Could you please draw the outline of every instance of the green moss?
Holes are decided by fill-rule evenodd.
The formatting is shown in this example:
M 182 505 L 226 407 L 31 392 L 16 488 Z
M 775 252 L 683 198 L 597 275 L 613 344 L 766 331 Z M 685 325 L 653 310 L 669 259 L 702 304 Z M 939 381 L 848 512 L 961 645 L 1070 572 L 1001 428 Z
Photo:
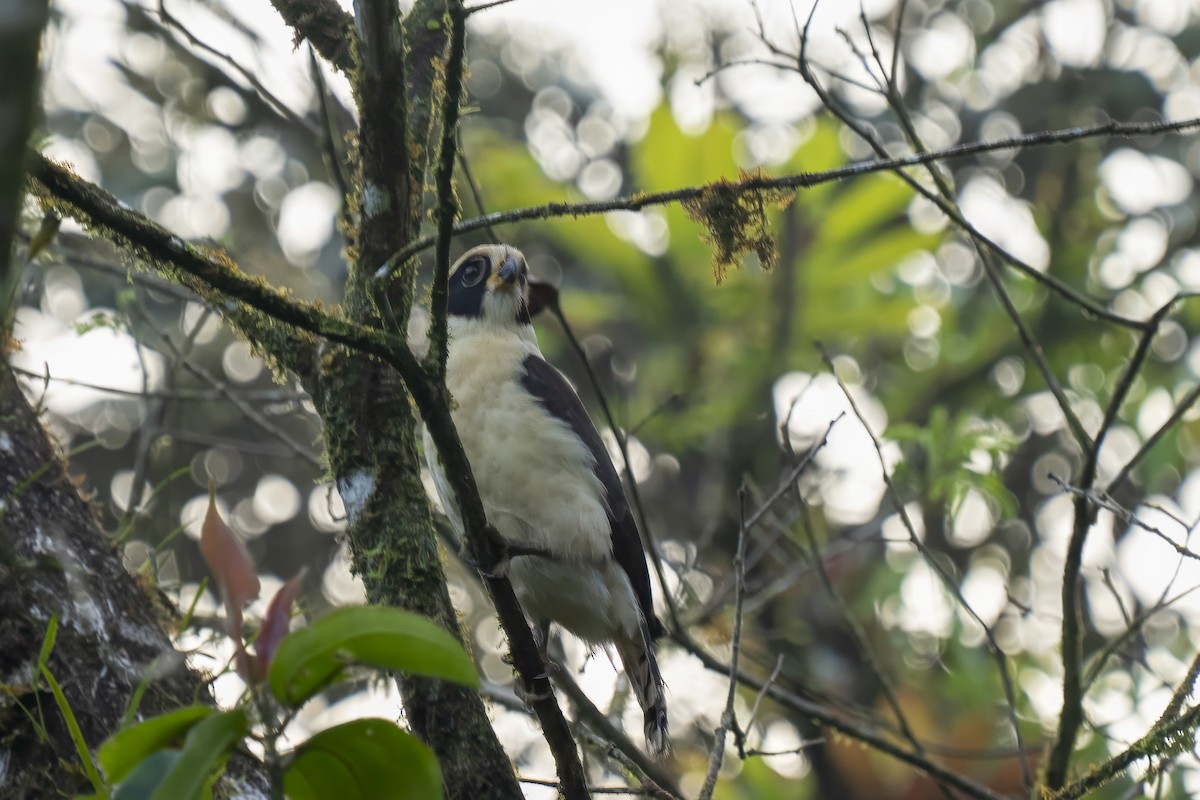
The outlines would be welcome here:
M 681 202 L 682 206 L 691 219 L 706 228 L 705 241 L 714 247 L 713 268 L 714 279 L 718 285 L 727 277 L 729 270 L 740 268 L 742 255 L 754 252 L 765 272 L 771 270 L 778 260 L 776 245 L 770 234 L 766 213 L 769 207 L 782 208 L 793 202 L 794 193 L 782 189 L 746 188 L 746 182 L 763 180 L 761 172 L 753 174 L 742 172 L 738 183 L 722 179 L 706 186 L 697 197 Z

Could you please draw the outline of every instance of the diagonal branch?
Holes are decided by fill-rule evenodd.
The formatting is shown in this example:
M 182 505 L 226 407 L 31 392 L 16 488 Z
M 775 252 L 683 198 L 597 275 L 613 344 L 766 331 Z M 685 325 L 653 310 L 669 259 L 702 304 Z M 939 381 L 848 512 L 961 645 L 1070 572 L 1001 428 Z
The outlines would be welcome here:
M 1113 779 L 1136 762 L 1158 755 L 1169 756 L 1163 749 L 1164 743 L 1178 747 L 1177 752 L 1183 752 L 1190 748 L 1196 727 L 1200 724 L 1200 705 L 1189 709 L 1180 716 L 1158 723 L 1144 736 L 1125 750 L 1094 768 L 1086 775 L 1077 781 L 1044 795 L 1045 800 L 1073 800 L 1087 796 Z
M 240 78 L 250 84 L 253 88 L 272 110 L 293 125 L 314 134 L 319 132 L 312 122 L 294 111 L 285 103 L 271 92 L 254 71 L 244 65 L 228 53 L 222 51 L 200 38 L 179 19 L 169 12 L 166 6 L 166 0 L 158 0 L 158 10 L 162 25 L 168 31 L 177 31 L 192 46 L 201 51 L 210 55 L 236 72 Z
M 1121 469 L 1117 475 L 1110 481 L 1105 490 L 1107 494 L 1115 494 L 1153 447 L 1187 414 L 1200 398 L 1200 384 L 1188 392 L 1180 401 L 1168 419 L 1145 440 L 1139 449 Z

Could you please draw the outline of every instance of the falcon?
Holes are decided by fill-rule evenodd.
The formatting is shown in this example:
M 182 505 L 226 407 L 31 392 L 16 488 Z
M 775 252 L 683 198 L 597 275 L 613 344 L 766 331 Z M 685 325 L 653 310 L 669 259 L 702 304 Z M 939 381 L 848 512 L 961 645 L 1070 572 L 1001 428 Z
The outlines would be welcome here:
M 520 251 L 505 245 L 483 245 L 466 252 L 454 265 L 449 275 L 447 385 L 455 403 L 451 413 L 471 465 L 488 520 L 515 551 L 508 573 L 524 611 L 536 622 L 543 641 L 552 621 L 594 647 L 613 644 L 643 710 L 647 745 L 659 756 L 669 747 L 664 683 L 655 656 L 654 641 L 665 632 L 653 609 L 651 586 L 641 539 L 618 475 L 601 438 L 571 384 L 543 358 L 529 316 L 527 263 Z M 461 533 L 463 525 L 450 487 L 427 431 L 424 448 L 435 486 L 453 526 Z

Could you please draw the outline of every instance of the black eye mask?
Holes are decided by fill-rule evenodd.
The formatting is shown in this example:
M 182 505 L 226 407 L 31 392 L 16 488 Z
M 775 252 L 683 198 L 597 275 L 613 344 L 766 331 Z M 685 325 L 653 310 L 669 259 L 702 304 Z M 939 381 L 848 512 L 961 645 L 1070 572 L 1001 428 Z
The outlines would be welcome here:
M 472 318 L 479 318 L 482 314 L 482 303 L 487 291 L 487 279 L 491 273 L 490 262 L 485 256 L 481 255 L 470 259 L 461 265 L 450 278 L 448 301 L 448 311 L 450 315 Z

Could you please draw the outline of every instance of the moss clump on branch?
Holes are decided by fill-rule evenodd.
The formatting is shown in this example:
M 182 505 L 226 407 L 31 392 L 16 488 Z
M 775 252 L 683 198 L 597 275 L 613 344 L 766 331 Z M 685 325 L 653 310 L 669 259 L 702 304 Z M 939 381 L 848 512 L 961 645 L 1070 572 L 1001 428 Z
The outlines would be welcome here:
M 714 246 L 713 267 L 714 279 L 718 285 L 724 281 L 730 269 L 740 269 L 742 255 L 752 252 L 756 254 L 764 271 L 771 271 L 778 259 L 776 245 L 770 234 L 766 211 L 770 208 L 784 208 L 794 200 L 794 193 L 790 190 L 752 186 L 768 180 L 760 170 L 754 173 L 740 172 L 739 180 L 735 182 L 724 179 L 708 184 L 696 197 L 681 201 L 682 206 L 691 219 L 707 229 L 703 240 Z

